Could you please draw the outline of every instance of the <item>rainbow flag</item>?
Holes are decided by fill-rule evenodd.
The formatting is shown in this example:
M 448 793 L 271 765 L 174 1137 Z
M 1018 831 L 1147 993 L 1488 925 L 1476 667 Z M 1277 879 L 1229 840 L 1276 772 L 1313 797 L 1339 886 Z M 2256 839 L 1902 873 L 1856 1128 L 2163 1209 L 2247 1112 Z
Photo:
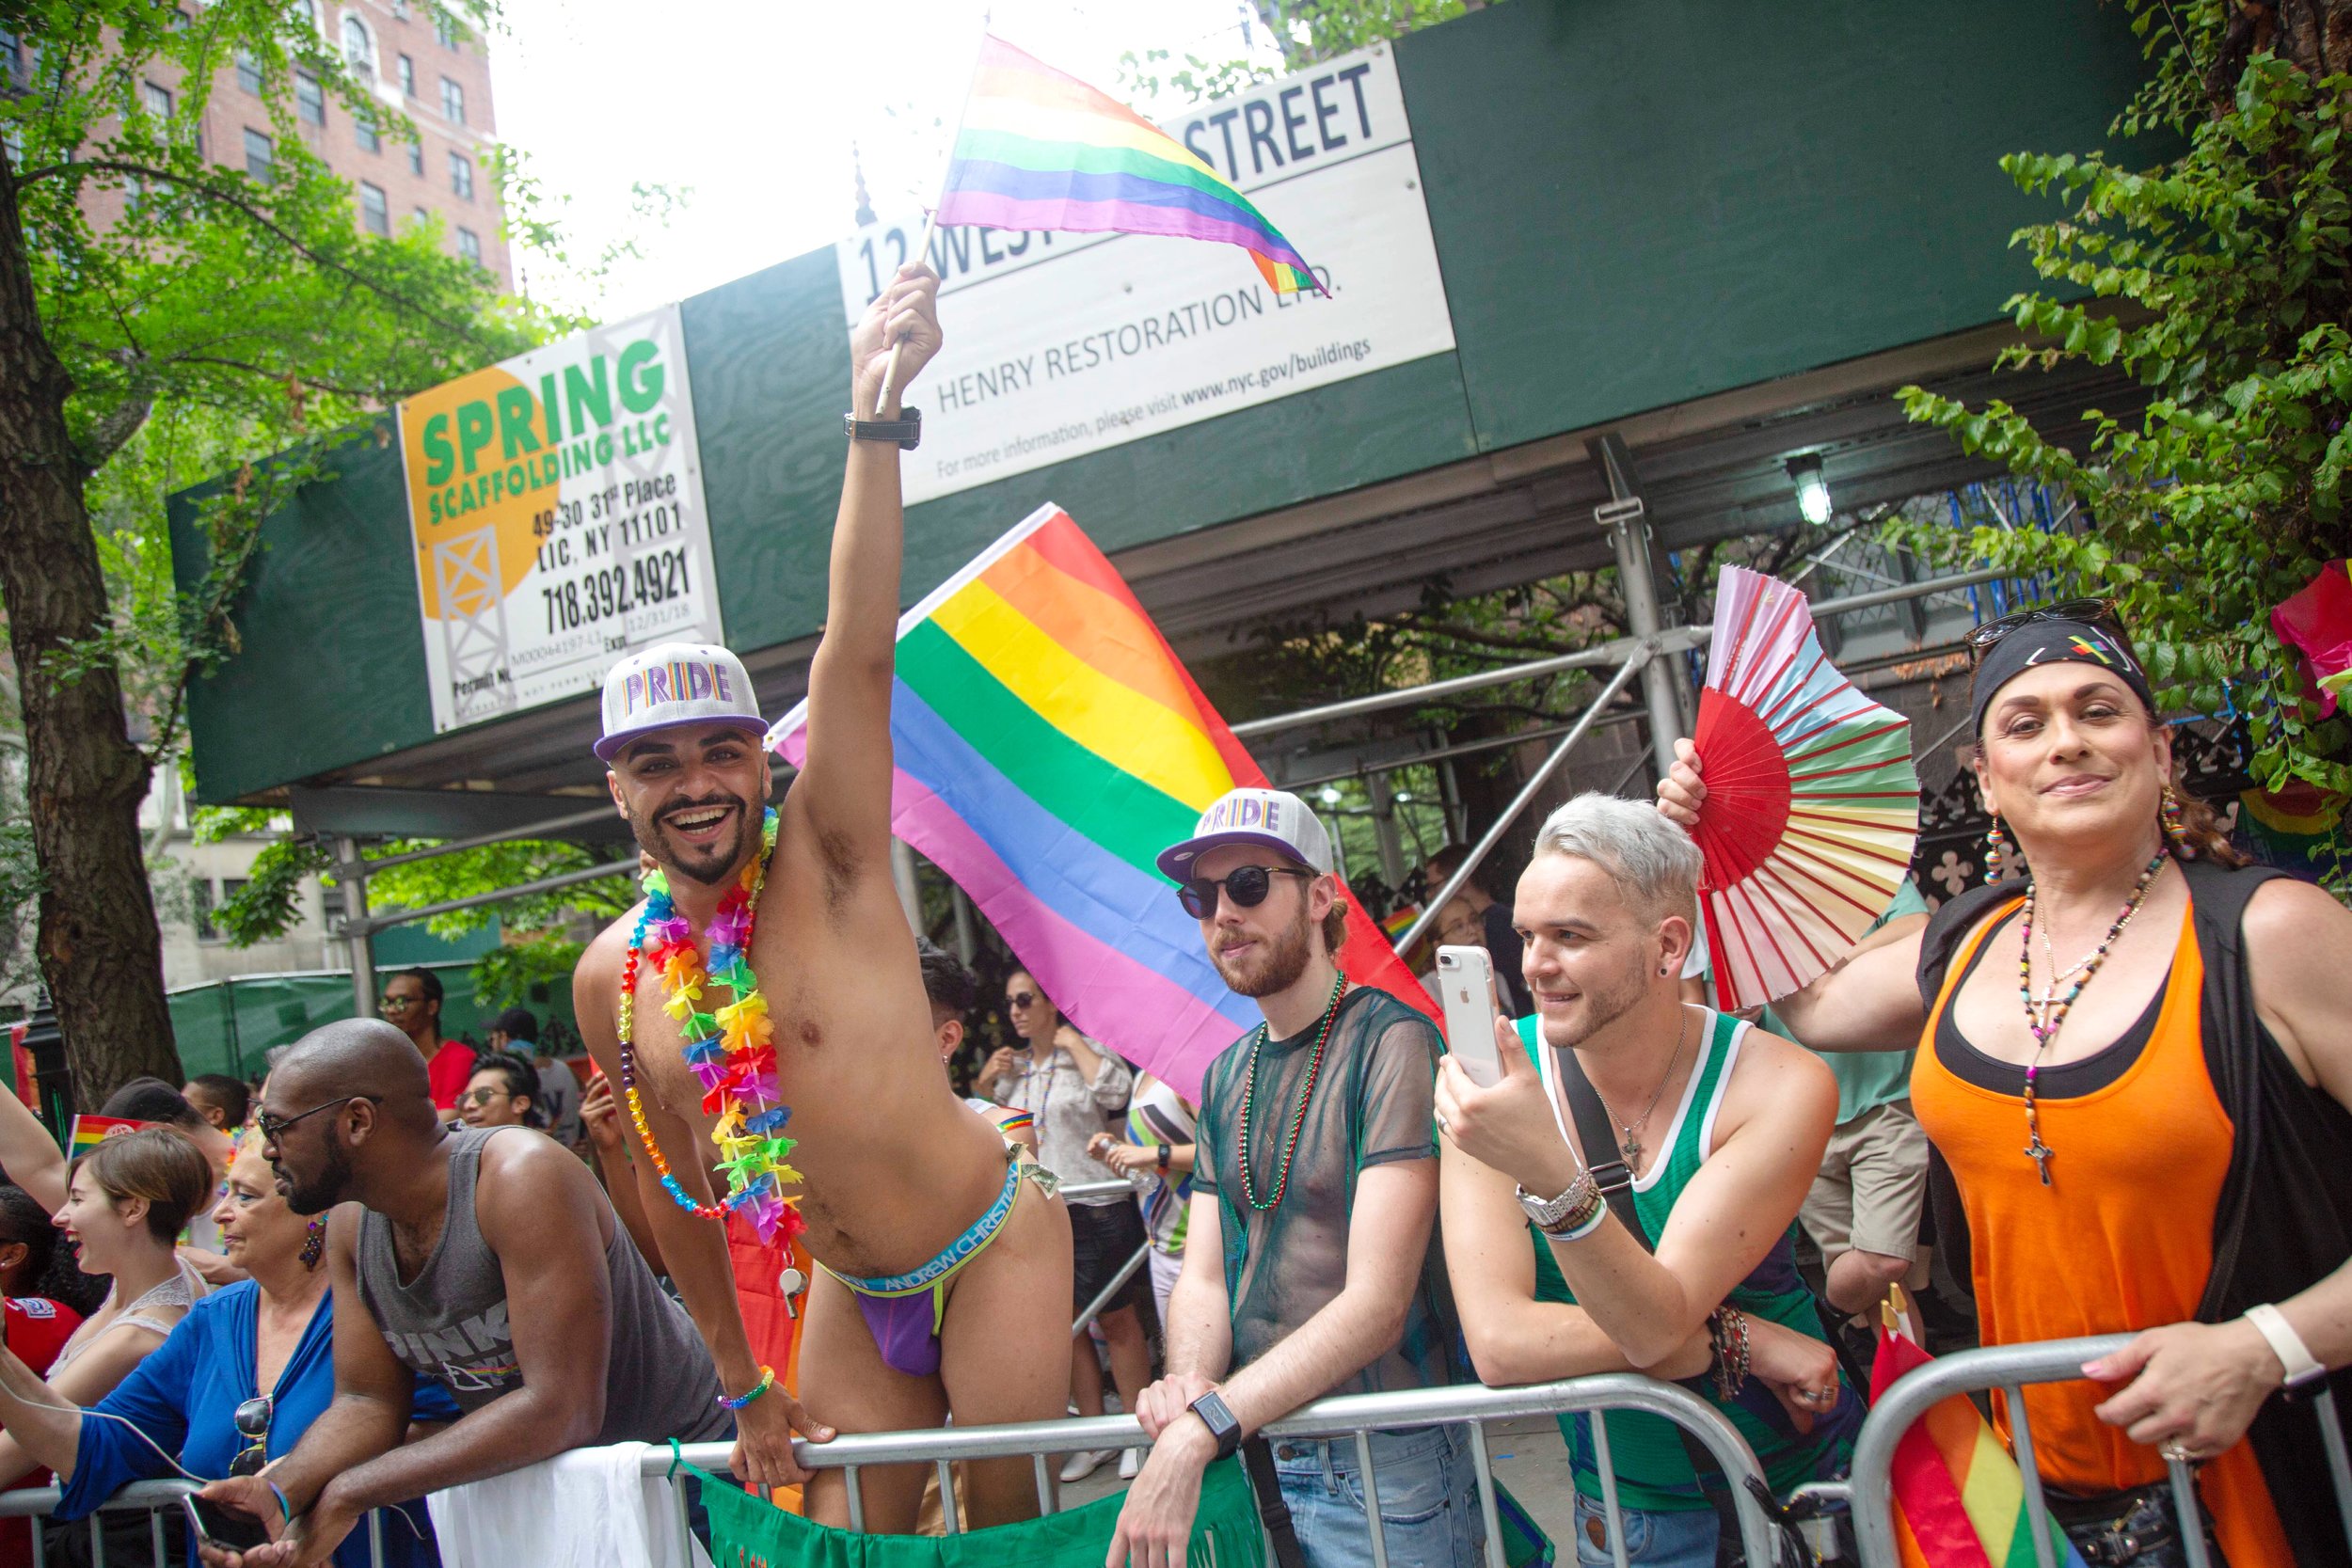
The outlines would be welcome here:
M 66 1152 L 69 1161 L 94 1150 L 106 1138 L 162 1124 L 144 1120 L 77 1114 L 71 1126 Z
M 1262 1019 L 1254 1004 L 1227 989 L 1153 857 L 1192 833 L 1201 810 L 1232 786 L 1264 786 L 1266 778 L 1214 710 L 1118 573 L 1067 514 L 1050 504 L 1034 514 L 901 617 L 892 706 L 893 832 L 956 879 L 1073 1023 L 1197 1101 L 1208 1063 Z M 1434 1017 L 1427 994 L 1352 896 L 1341 965 L 1356 983 L 1375 985 Z M 805 703 L 771 729 L 768 744 L 798 767 L 806 756 Z
M 1155 234 L 1221 242 L 1246 248 L 1278 295 L 1326 289 L 1294 247 L 1234 186 L 1180 143 L 1106 94 L 991 36 L 986 37 L 936 213 L 938 223 L 1008 230 Z
M 2036 1561 L 2020 1471 L 2010 1451 L 1964 1395 L 1953 1395 L 1934 1406 L 1900 1438 L 1892 1469 L 1896 1531 L 1904 1568 L 2031 1568 Z M 1905 1334 L 1880 1327 L 1871 1380 L 1874 1403 L 1898 1378 L 1933 1359 Z M 2086 1568 L 2078 1551 L 2053 1520 L 2049 1526 L 2053 1560 L 2060 1568 Z

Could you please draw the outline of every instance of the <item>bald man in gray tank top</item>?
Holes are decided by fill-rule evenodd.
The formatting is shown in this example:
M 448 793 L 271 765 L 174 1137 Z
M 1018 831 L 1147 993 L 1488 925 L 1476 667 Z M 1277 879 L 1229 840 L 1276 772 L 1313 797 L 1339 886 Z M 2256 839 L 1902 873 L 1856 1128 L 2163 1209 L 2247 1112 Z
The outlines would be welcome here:
M 269 1474 L 217 1481 L 205 1495 L 262 1519 L 277 1540 L 243 1554 L 203 1548 L 204 1561 L 237 1568 L 323 1562 L 369 1508 L 514 1470 L 577 1447 L 629 1441 L 721 1441 L 734 1432 L 710 1356 L 684 1310 L 663 1294 L 593 1177 L 576 1157 L 532 1130 L 444 1128 L 433 1107 L 424 1060 L 402 1033 L 377 1020 L 333 1023 L 304 1037 L 274 1070 L 261 1105 L 262 1150 L 295 1212 L 332 1212 L 327 1238 L 334 1302 L 335 1401 Z M 466 1414 L 440 1433 L 404 1447 L 413 1371 L 441 1382 Z

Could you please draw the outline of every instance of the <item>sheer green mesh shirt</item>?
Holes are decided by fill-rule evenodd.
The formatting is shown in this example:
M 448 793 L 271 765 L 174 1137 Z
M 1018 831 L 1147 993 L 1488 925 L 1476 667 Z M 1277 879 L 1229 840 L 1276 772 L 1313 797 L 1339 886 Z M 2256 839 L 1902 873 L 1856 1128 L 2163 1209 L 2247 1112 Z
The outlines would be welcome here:
M 1349 1217 L 1362 1171 L 1384 1164 L 1437 1158 L 1432 1112 L 1439 1035 L 1427 1017 L 1380 990 L 1352 988 L 1342 1004 L 1301 1127 L 1284 1196 L 1277 1208 L 1260 1212 L 1245 1197 L 1238 1145 L 1256 1030 L 1224 1051 L 1208 1069 L 1200 1114 L 1195 1192 L 1214 1195 L 1218 1204 L 1232 1329 L 1232 1370 L 1254 1361 L 1338 1295 L 1346 1275 Z M 1435 1220 L 1422 1258 L 1391 1260 L 1394 1267 L 1419 1270 L 1402 1339 L 1360 1371 L 1326 1391 L 1334 1394 L 1421 1387 L 1462 1381 L 1456 1327 Z M 1293 1037 L 1266 1041 L 1260 1051 L 1249 1153 L 1251 1185 L 1261 1202 L 1272 1197 L 1318 1031 L 1313 1026 Z

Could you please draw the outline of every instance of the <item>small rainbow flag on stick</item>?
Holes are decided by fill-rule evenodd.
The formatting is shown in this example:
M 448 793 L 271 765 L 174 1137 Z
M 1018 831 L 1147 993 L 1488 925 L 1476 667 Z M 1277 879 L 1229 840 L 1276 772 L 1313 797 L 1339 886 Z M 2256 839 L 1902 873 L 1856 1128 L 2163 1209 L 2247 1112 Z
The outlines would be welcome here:
M 1900 1438 L 1892 1468 L 1896 1534 L 1904 1568 L 2032 1568 L 2036 1560 L 2020 1469 L 2004 1444 L 1965 1396 L 1955 1394 L 1933 1406 Z M 1871 1380 L 1874 1403 L 1901 1376 L 1933 1359 L 1911 1338 L 1900 1317 L 1902 1295 L 1898 1286 L 1895 1309 L 1883 1307 Z M 2077 1550 L 2053 1519 L 2049 1525 L 2053 1562 L 2059 1568 L 2086 1568 Z
M 1189 837 L 1205 807 L 1234 786 L 1266 786 L 1267 779 L 1204 697 L 1117 571 L 1066 513 L 1050 505 L 1034 514 L 900 618 L 892 700 L 893 832 L 961 885 L 1073 1023 L 1197 1101 L 1204 1070 L 1216 1054 L 1262 1020 L 1254 1004 L 1230 990 L 1207 956 L 1199 928 L 1153 862 L 1160 849 Z M 1428 995 L 1355 899 L 1348 896 L 1347 932 L 1339 965 L 1358 984 L 1376 985 L 1420 1011 L 1435 1012 Z M 805 703 L 771 729 L 767 743 L 798 767 L 807 756 Z
M 1295 249 L 1235 187 L 1183 145 L 1108 95 L 989 35 L 982 49 L 933 222 L 1006 230 L 1153 234 L 1222 242 L 1245 247 L 1277 294 L 1326 290 Z
M 144 1120 L 77 1114 L 72 1124 L 66 1152 L 69 1160 L 80 1157 L 98 1148 L 106 1138 L 162 1124 Z

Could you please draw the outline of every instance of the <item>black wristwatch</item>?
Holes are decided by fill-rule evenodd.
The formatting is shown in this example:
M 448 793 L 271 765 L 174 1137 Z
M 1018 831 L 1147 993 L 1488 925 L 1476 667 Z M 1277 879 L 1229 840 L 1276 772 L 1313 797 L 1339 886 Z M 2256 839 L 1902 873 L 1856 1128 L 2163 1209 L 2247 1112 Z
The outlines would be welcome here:
M 901 407 L 899 420 L 860 420 L 854 411 L 844 412 L 844 433 L 854 440 L 894 442 L 903 450 L 914 450 L 919 444 L 921 430 L 920 408 L 910 405 Z
M 1241 1445 L 1242 1433 L 1240 1423 L 1216 1391 L 1212 1390 L 1190 1403 L 1189 1409 L 1202 1420 L 1216 1443 L 1216 1458 L 1222 1460 L 1233 1454 Z
M 1164 1173 L 1171 1168 L 1172 1146 L 1161 1143 L 1156 1148 L 1155 1159 L 1158 1169 Z

